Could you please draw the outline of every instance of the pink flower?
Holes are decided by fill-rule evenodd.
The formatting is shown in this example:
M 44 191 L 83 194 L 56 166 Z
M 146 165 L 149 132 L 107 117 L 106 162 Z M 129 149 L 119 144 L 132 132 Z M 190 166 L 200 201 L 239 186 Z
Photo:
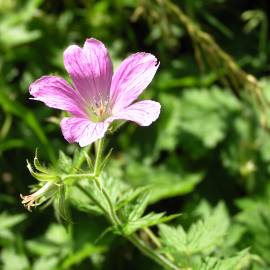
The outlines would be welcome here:
M 69 111 L 72 117 L 63 118 L 61 122 L 61 127 L 63 135 L 69 143 L 78 142 L 81 147 L 88 145 L 103 137 L 112 121 L 117 120 L 127 120 L 135 122 L 142 126 L 148 126 L 159 117 L 160 109 L 160 103 L 150 100 L 145 100 L 133 103 L 144 90 L 149 85 L 153 78 L 159 65 L 158 61 L 152 54 L 142 52 L 133 54 L 126 58 L 114 74 L 110 57 L 103 43 L 95 39 L 91 38 L 86 40 L 83 48 L 76 45 L 72 45 L 67 48 L 64 53 L 64 65 L 73 82 L 74 87 L 71 87 L 63 78 L 56 76 L 44 76 L 39 79 L 30 85 L 30 92 L 34 99 L 44 102 L 48 106 L 54 108 Z

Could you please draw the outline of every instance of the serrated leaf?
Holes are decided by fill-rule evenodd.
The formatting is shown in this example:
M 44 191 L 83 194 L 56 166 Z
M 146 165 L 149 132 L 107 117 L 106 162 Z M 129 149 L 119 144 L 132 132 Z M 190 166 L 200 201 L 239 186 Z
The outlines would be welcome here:
M 242 226 L 245 231 L 245 234 L 248 238 L 247 244 L 252 245 L 252 251 L 258 253 L 263 259 L 268 264 L 270 264 L 269 254 L 270 244 L 270 238 L 265 236 L 269 234 L 270 228 L 270 217 L 269 213 L 270 205 L 270 196 L 268 193 L 266 197 L 260 198 L 249 198 L 238 200 L 237 203 L 238 206 L 242 211 L 236 215 L 236 220 L 240 226 Z M 269 189 L 267 192 L 269 193 Z
M 180 127 L 182 130 L 199 139 L 206 148 L 214 148 L 219 142 L 223 140 L 226 134 L 227 124 L 227 120 L 230 114 L 237 112 L 241 108 L 237 100 L 229 93 L 216 87 L 212 87 L 211 89 L 188 89 L 184 94 L 180 101 L 181 116 L 180 119 Z
M 212 257 L 208 257 L 204 259 L 202 259 L 202 264 L 194 269 L 199 270 L 242 270 L 247 269 L 247 268 L 250 264 L 252 258 L 247 248 L 237 254 L 236 256 L 224 259 L 219 259 Z
M 174 97 L 174 96 L 166 94 L 162 94 L 160 98 L 160 101 L 163 106 L 163 108 L 161 116 L 159 120 L 158 131 L 158 136 L 157 141 L 155 147 L 155 151 L 159 151 L 163 150 L 172 151 L 176 146 L 179 140 L 178 135 L 179 137 L 180 119 L 180 105 L 179 100 Z M 163 139 L 166 138 L 166 140 Z
M 132 185 L 136 187 L 140 187 L 147 186 L 151 191 L 149 201 L 149 203 L 154 203 L 162 199 L 168 198 L 188 193 L 192 191 L 195 187 L 202 179 L 204 173 L 188 173 L 183 170 L 179 164 L 178 172 L 170 171 L 166 166 L 153 167 L 146 165 L 133 161 L 131 161 L 128 166 L 125 178 L 129 179 L 129 181 Z
M 87 190 L 88 195 L 81 190 L 76 187 L 71 187 L 70 192 L 71 190 L 70 200 L 71 198 L 72 203 L 82 210 L 85 211 L 97 214 L 102 214 L 102 212 L 94 201 L 99 202 L 100 205 L 109 212 L 110 210 L 107 200 L 104 196 L 104 194 L 99 190 L 104 188 L 108 194 L 113 204 L 113 205 L 117 206 L 117 204 L 121 197 L 124 191 L 126 191 L 127 185 L 120 181 L 112 177 L 108 177 L 105 173 L 99 176 L 99 184 L 95 181 L 90 181 L 87 179 L 81 179 L 80 183 L 86 191 Z
M 59 158 L 57 164 L 58 169 L 62 171 L 67 172 L 67 173 L 70 172 L 73 167 L 72 166 L 72 159 L 68 156 L 62 151 L 59 151 Z
M 175 259 L 181 262 L 185 261 L 187 258 L 187 256 L 191 256 L 197 254 L 202 254 L 204 255 L 209 254 L 219 246 L 224 238 L 229 226 L 229 222 L 225 208 L 223 204 L 219 204 L 211 213 L 211 214 L 203 220 L 199 220 L 191 225 L 188 231 L 185 231 L 181 225 L 177 227 L 171 227 L 163 224 L 159 226 L 159 230 L 162 243 L 164 244 L 164 250 L 167 250 L 174 255 Z
M 152 212 L 148 214 L 147 214 L 144 216 L 135 220 L 128 220 L 128 221 L 121 230 L 127 235 L 131 234 L 140 229 L 141 229 L 165 223 L 174 219 L 180 216 L 180 214 L 177 214 L 166 216 L 165 213 L 156 213 Z
M 90 165 L 89 162 L 89 160 L 90 158 L 88 154 L 91 148 L 91 145 L 86 147 L 85 148 L 80 150 L 78 149 L 77 148 L 74 152 L 72 163 L 73 168 L 72 169 L 70 172 L 77 171 L 81 167 L 85 160 L 86 160 L 90 168 L 92 168 L 92 161 Z
M 122 207 L 130 203 L 136 199 L 139 196 L 143 193 L 147 192 L 147 191 L 149 192 L 150 187 L 148 186 L 143 186 L 145 187 L 141 187 L 134 189 L 128 188 L 125 193 L 123 193 L 121 198 L 120 199 L 117 204 L 116 209 L 117 210 L 121 209 Z
M 137 197 L 135 202 L 132 202 L 131 206 L 132 210 L 129 214 L 128 217 L 128 222 L 131 222 L 140 218 L 143 214 L 147 206 L 149 199 L 149 192 L 143 192 Z

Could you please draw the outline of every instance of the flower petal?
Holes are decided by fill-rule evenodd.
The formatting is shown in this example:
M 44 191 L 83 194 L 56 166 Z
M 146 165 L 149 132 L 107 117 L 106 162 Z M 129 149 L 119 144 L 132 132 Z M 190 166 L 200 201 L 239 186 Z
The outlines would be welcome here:
M 66 69 L 71 77 L 76 88 L 79 92 L 82 97 L 89 103 L 95 104 L 99 104 L 101 100 L 108 101 L 110 88 L 112 77 L 113 69 L 111 60 L 107 50 L 103 43 L 95 39 L 91 38 L 86 40 L 83 49 L 76 45 L 72 45 L 67 48 L 64 53 L 64 64 Z
M 81 116 L 85 115 L 85 114 L 82 108 L 82 102 L 81 98 L 77 95 L 74 89 L 63 79 L 59 77 L 55 76 L 43 76 L 30 85 L 29 90 L 31 95 L 34 96 L 34 99 L 44 102 L 48 106 L 50 107 L 68 111 L 72 113 L 73 115 L 77 116 Z
M 131 55 L 123 61 L 118 69 L 113 76 L 110 94 L 111 101 L 113 105 L 113 112 L 117 112 L 131 104 L 143 91 L 151 82 L 158 68 L 159 64 L 155 56 L 149 53 L 137 53 Z
M 103 137 L 109 125 L 109 123 L 102 122 L 98 122 L 96 123 L 84 118 L 77 118 L 73 117 L 75 118 L 63 118 L 61 122 L 61 127 L 64 138 L 70 143 L 78 142 L 81 147 L 82 147 L 86 146 Z
M 110 123 L 114 120 L 127 120 L 135 122 L 140 125 L 143 126 L 148 126 L 153 122 L 159 117 L 160 111 L 161 106 L 160 103 L 150 100 L 145 100 L 134 103 L 106 120 Z

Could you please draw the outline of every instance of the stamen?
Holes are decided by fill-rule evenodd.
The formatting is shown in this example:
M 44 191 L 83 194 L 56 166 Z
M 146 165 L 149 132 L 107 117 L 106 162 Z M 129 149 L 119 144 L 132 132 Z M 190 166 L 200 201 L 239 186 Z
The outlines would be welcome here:
M 45 201 L 52 197 L 57 191 L 57 185 L 56 183 L 48 182 L 45 185 L 35 192 L 29 195 L 23 196 L 25 195 L 20 194 L 21 200 L 22 198 L 22 203 L 26 209 L 27 208 L 31 213 L 31 207 L 35 207 L 41 204 Z
M 99 99 L 98 105 L 95 101 L 95 103 L 90 105 L 90 108 L 87 109 L 88 115 L 91 121 L 97 122 L 105 120 L 110 114 L 110 104 L 108 100 L 105 100 L 105 102 L 102 98 L 100 101 Z

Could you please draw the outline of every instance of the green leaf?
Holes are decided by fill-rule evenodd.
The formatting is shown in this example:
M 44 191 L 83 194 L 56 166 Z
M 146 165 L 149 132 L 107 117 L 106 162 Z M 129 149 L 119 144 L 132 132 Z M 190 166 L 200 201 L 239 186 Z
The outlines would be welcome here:
M 14 242 L 16 239 L 16 233 L 15 235 L 12 229 L 14 227 L 19 224 L 26 219 L 26 215 L 22 214 L 9 214 L 5 212 L 1 212 L 3 213 L 0 213 L 0 243 L 5 245 L 6 244 L 14 244 Z
M 178 217 L 181 214 L 177 214 L 166 216 L 165 217 L 165 213 L 156 213 L 152 212 L 150 213 L 145 215 L 137 219 L 129 220 L 127 220 L 127 221 L 121 229 L 121 233 L 122 231 L 125 235 L 129 235 L 140 229 L 141 229 L 153 226 L 167 222 Z
M 174 255 L 175 259 L 181 262 L 188 260 L 188 257 L 199 254 L 207 255 L 214 251 L 223 241 L 229 226 L 229 222 L 226 210 L 224 204 L 220 203 L 216 208 L 212 210 L 211 214 L 203 220 L 200 220 L 192 224 L 187 232 L 180 224 L 178 227 L 173 227 L 163 224 L 159 226 L 159 229 L 161 240 L 164 245 L 164 250 L 167 250 Z
M 147 186 L 151 191 L 149 201 L 149 203 L 154 203 L 158 201 L 163 199 L 181 195 L 191 192 L 202 179 L 203 175 L 202 173 L 188 173 L 183 170 L 179 164 L 177 170 L 173 171 L 169 170 L 166 166 L 152 167 L 148 165 L 137 162 L 131 160 L 128 165 L 126 173 L 126 177 L 133 186 L 138 187 Z
M 79 263 L 85 259 L 90 257 L 90 256 L 94 254 L 103 253 L 107 250 L 106 247 L 102 246 L 95 246 L 89 243 L 87 244 L 85 244 L 79 251 L 75 252 L 71 255 L 66 258 L 62 264 L 64 269 L 71 269 L 69 268 Z
M 38 7 L 44 0 L 31 0 L 26 3 L 23 8 L 19 9 L 15 13 L 10 12 L 4 15 L 7 15 L 2 17 L 0 23 L 0 43 L 4 48 L 9 48 L 30 42 L 37 39 L 41 36 L 41 31 L 36 29 L 37 30 L 32 30 L 28 29 L 27 24 L 33 17 Z
M 173 151 L 178 143 L 179 139 L 180 117 L 181 116 L 180 111 L 180 104 L 179 99 L 176 99 L 173 95 L 164 94 L 160 96 L 160 101 L 163 107 L 161 117 L 160 115 L 159 124 L 157 127 L 158 131 L 158 135 L 157 140 L 155 147 L 155 151 L 167 150 L 168 151 Z
M 140 218 L 143 214 L 147 206 L 149 199 L 149 191 L 145 191 L 138 196 L 135 201 L 133 201 L 126 205 L 131 209 L 131 211 L 128 215 L 128 222 L 131 222 L 136 220 Z
M 137 198 L 143 194 L 148 193 L 146 192 L 150 193 L 149 192 L 150 187 L 146 186 L 144 187 L 140 187 L 135 189 L 129 188 L 127 188 L 126 192 L 123 193 L 121 197 L 120 197 L 118 202 L 116 206 L 116 210 L 118 210 L 122 208 L 124 206 L 128 204 L 130 204 L 134 201 L 138 199 Z M 148 197 L 147 200 L 149 199 Z
M 81 167 L 85 160 L 87 161 L 89 168 L 93 169 L 93 166 L 92 161 L 89 156 L 88 153 L 90 152 L 91 146 L 92 145 L 88 146 L 83 149 L 75 149 L 73 157 L 72 165 L 73 167 L 71 172 L 76 171 L 78 171 Z
M 63 255 L 66 255 L 70 248 L 69 243 L 70 239 L 68 234 L 66 230 L 62 225 L 52 223 L 49 227 L 45 233 L 45 235 L 38 239 L 32 240 L 27 241 L 26 244 L 27 248 L 32 254 L 40 256 L 50 256 L 54 254 L 56 254 L 59 256 L 59 260 Z
M 57 269 L 57 267 L 59 259 L 57 256 L 53 256 L 51 257 L 43 256 L 45 257 L 41 257 L 36 260 L 35 261 L 33 265 L 33 270 L 48 270 Z
M 270 217 L 269 213 L 270 205 L 270 192 L 268 189 L 266 196 L 261 198 L 248 198 L 242 199 L 237 201 L 237 205 L 242 211 L 236 215 L 236 219 L 239 224 L 243 227 L 245 231 L 245 235 L 248 241 L 246 242 L 252 247 L 252 251 L 258 254 L 270 265 L 269 251 L 270 247 L 270 238 L 265 236 L 268 235 L 270 231 Z
M 96 181 L 89 181 L 89 179 L 80 179 L 80 183 L 89 194 L 92 198 L 92 201 L 86 194 L 76 187 L 70 187 L 70 193 L 71 191 L 70 198 L 72 203 L 81 210 L 84 211 L 96 214 L 102 214 L 102 212 L 99 208 L 96 203 L 97 202 L 102 205 L 102 207 L 108 211 L 110 210 L 108 203 L 106 199 L 100 190 L 100 188 L 105 188 L 113 204 L 117 209 L 118 202 L 122 201 L 121 200 L 122 194 L 127 191 L 128 186 L 121 181 L 117 180 L 116 178 L 110 177 L 104 172 L 99 178 L 100 183 L 98 185 Z
M 235 256 L 221 260 L 213 257 L 207 257 L 204 259 L 202 259 L 202 263 L 197 267 L 194 269 L 199 270 L 233 270 L 231 269 L 238 270 L 242 270 L 247 269 L 247 268 L 250 264 L 252 257 L 249 252 L 248 249 L 244 249 L 246 250 L 241 251 Z
M 58 170 L 65 172 L 71 172 L 71 171 L 73 168 L 72 163 L 73 163 L 71 158 L 64 153 L 63 151 L 59 151 L 59 156 L 58 160 L 57 165 Z
M 17 253 L 14 249 L 3 249 L 0 256 L 1 260 L 3 264 L 2 270 L 29 270 L 29 263 L 27 258 L 25 255 Z
M 12 215 L 5 212 L 1 212 L 3 213 L 0 213 L 0 231 L 5 229 L 9 229 L 15 226 L 20 223 L 26 219 L 26 215 L 22 214 L 12 214 Z
M 230 93 L 213 86 L 210 90 L 206 89 L 187 89 L 184 93 L 180 101 L 180 108 L 181 112 L 180 121 L 180 128 L 184 131 L 200 140 L 205 148 L 213 148 L 225 138 L 229 117 L 240 110 L 240 104 Z

